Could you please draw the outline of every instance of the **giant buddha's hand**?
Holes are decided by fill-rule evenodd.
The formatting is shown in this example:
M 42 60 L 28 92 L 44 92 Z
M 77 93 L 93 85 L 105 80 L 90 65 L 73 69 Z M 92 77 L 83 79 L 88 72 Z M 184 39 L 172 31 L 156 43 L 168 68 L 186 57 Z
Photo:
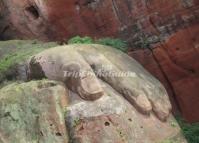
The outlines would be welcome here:
M 49 79 L 56 80 L 64 82 L 67 87 L 74 92 L 78 93 L 80 97 L 86 100 L 95 100 L 103 96 L 104 92 L 102 86 L 98 80 L 100 78 L 107 83 L 114 89 L 121 94 L 140 112 L 148 115 L 153 111 L 160 120 L 165 121 L 168 117 L 171 110 L 171 105 L 165 89 L 160 82 L 151 75 L 138 63 L 127 55 L 110 47 L 103 46 L 99 45 L 70 45 L 57 47 L 50 49 L 44 51 L 34 56 L 29 60 L 28 67 L 28 73 L 30 78 L 41 78 L 46 77 Z

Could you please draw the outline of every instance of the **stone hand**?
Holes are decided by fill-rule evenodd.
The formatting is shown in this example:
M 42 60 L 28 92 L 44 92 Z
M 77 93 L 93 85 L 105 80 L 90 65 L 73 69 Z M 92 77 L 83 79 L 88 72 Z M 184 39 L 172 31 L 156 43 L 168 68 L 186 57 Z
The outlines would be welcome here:
M 153 112 L 160 120 L 165 121 L 168 117 L 170 113 L 171 109 L 171 105 L 169 99 L 165 90 L 161 83 L 153 77 L 139 64 L 134 60 L 123 53 L 112 48 L 104 46 L 96 45 L 70 45 L 66 46 L 62 46 L 47 50 L 34 56 L 29 60 L 28 68 L 29 78 L 39 78 L 46 77 L 50 79 L 64 82 L 69 89 L 79 94 L 83 99 L 88 100 L 95 100 L 99 98 L 103 95 L 103 90 L 97 78 L 100 78 L 110 85 L 114 89 L 121 94 L 140 112 L 148 115 Z M 70 75 L 70 73 L 75 73 L 75 75 Z M 80 73 L 77 77 L 76 73 Z

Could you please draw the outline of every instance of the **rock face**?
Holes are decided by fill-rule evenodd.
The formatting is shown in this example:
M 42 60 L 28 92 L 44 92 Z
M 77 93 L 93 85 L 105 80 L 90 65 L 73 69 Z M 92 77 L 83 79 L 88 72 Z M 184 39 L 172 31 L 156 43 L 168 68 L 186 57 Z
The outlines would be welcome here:
M 194 26 L 181 30 L 172 35 L 170 39 L 168 39 L 165 43 L 161 44 L 152 50 L 152 52 L 148 50 L 142 51 L 136 51 L 129 54 L 139 61 L 146 68 L 162 82 L 168 90 L 171 96 L 170 96 L 174 103 L 176 102 L 186 120 L 192 122 L 197 122 L 199 119 L 199 113 L 197 109 L 199 108 L 199 96 L 198 98 L 199 91 L 198 86 L 199 88 L 199 55 L 198 44 L 199 26 L 194 24 Z
M 24 63 L 30 56 L 40 52 L 48 48 L 53 47 L 57 45 L 55 42 L 50 42 L 46 43 L 35 40 L 28 40 L 24 41 L 20 40 L 12 40 L 8 41 L 1 41 L 0 44 L 0 83 L 7 79 L 11 80 L 16 78 L 25 79 L 26 77 L 26 72 L 24 69 L 24 65 L 21 63 Z
M 133 142 L 138 143 L 149 143 L 175 142 L 186 143 L 175 120 L 171 116 L 166 123 L 160 121 L 153 115 L 149 117 L 144 116 L 139 113 L 120 95 L 109 86 L 102 82 L 105 92 L 104 96 L 93 102 L 83 100 L 76 94 L 64 88 L 63 86 L 56 82 L 45 80 L 41 81 L 33 81 L 26 83 L 14 83 L 4 87 L 0 91 L 0 141 L 8 143 L 25 143 L 29 142 L 54 143 L 67 143 L 71 142 L 78 143 L 114 143 L 118 142 L 125 143 Z
M 144 114 L 149 115 L 153 112 L 160 120 L 165 121 L 168 117 L 170 113 L 171 109 L 171 105 L 169 100 L 165 89 L 159 81 L 154 78 L 138 63 L 127 55 L 117 50 L 110 47 L 94 44 L 88 44 L 90 45 L 82 44 L 78 45 L 70 45 L 57 47 L 46 50 L 32 57 L 28 63 L 28 76 L 32 79 L 40 79 L 46 77 L 52 80 L 56 80 L 64 82 L 69 89 L 79 94 L 83 99 L 88 100 L 95 100 L 99 98 L 103 95 L 103 91 L 97 79 L 98 76 L 126 98 L 138 111 Z M 77 73 L 81 75 L 73 75 Z
M 170 113 L 170 104 L 167 95 L 163 86 L 141 66 L 134 60 L 125 54 L 112 48 L 98 45 L 70 45 L 49 49 L 33 56 L 27 61 L 30 79 L 34 77 L 38 80 L 29 82 L 17 81 L 14 83 L 8 83 L 0 88 L 0 142 L 13 143 L 27 143 L 31 142 L 52 143 L 67 143 L 71 142 L 76 143 L 129 143 L 133 142 L 138 143 L 154 143 L 175 142 L 186 143 L 186 142 L 177 123 Z M 105 71 L 115 72 L 124 71 L 130 71 L 135 74 L 127 79 L 123 77 L 96 76 L 92 75 L 88 77 L 84 75 L 75 78 L 71 75 L 69 79 L 61 74 L 64 70 L 69 69 L 73 71 L 85 69 L 85 63 L 91 68 L 99 69 L 103 67 Z M 148 99 L 151 107 L 149 112 L 141 112 L 141 107 L 147 108 L 144 103 L 148 103 Z M 102 90 L 104 94 L 90 100 L 90 96 L 94 96 Z M 57 81 L 39 80 L 44 75 L 50 79 Z M 106 62 L 110 64 L 108 68 L 102 65 Z M 75 59 L 72 56 L 78 54 Z
M 66 119 L 70 131 L 69 132 L 72 141 L 80 143 L 107 143 L 105 142 L 114 143 L 129 143 L 133 142 L 138 143 L 152 143 L 177 142 L 184 143 L 186 142 L 183 138 L 179 133 L 178 127 L 172 127 L 170 123 L 175 122 L 171 116 L 167 122 L 162 122 L 153 115 L 147 117 L 137 112 L 127 100 L 125 100 L 121 95 L 108 85 L 102 81 L 101 83 L 105 92 L 104 96 L 97 100 L 92 103 L 81 99 L 78 95 L 72 92 L 69 95 L 70 105 L 67 109 L 68 116 Z
M 49 81 L 40 81 L 36 82 L 32 82 L 19 84 L 17 83 L 11 84 L 5 87 L 0 90 L 0 142 L 5 143 L 31 143 L 35 142 L 46 143 L 55 143 L 57 142 L 62 143 L 68 143 L 68 136 L 64 120 L 64 109 L 67 105 L 66 92 L 65 88 L 59 85 L 55 82 Z
M 70 0 L 54 0 L 50 1 L 36 0 L 1 0 L 0 4 L 1 16 L 0 30 L 2 37 L 7 38 L 11 37 L 16 38 L 37 38 L 45 40 L 54 40 L 56 39 L 63 40 L 75 35 L 89 35 L 93 37 L 116 36 L 126 40 L 133 45 L 142 45 L 146 42 L 154 43 L 167 37 L 179 29 L 198 22 L 198 0 L 178 0 L 166 1 L 152 0 L 148 1 L 140 0 L 126 0 L 122 1 L 110 0 L 82 0 L 78 1 Z
M 199 0 L 174 0 L 170 1 L 162 0 L 108 0 L 81 0 L 77 1 L 71 0 L 53 0 L 49 1 L 39 0 L 0 0 L 0 39 L 4 39 L 21 38 L 26 39 L 35 38 L 43 40 L 63 40 L 76 35 L 86 35 L 94 37 L 102 37 L 109 36 L 118 37 L 122 39 L 127 40 L 132 47 L 148 47 L 149 44 L 161 44 L 153 50 L 154 58 L 150 60 L 152 63 L 148 65 L 144 64 L 147 60 L 143 59 L 138 59 L 154 75 L 162 81 L 170 94 L 174 105 L 177 104 L 175 109 L 180 108 L 183 115 L 189 122 L 199 121 L 198 112 L 198 89 L 198 74 L 197 70 L 199 61 L 198 60 L 198 30 Z M 155 67 L 147 67 L 153 63 L 154 61 Z M 184 86 L 189 87 L 189 90 L 185 90 Z M 134 52 L 139 53 L 135 57 L 139 57 L 140 52 Z M 182 82 L 186 82 L 188 85 L 182 84 Z

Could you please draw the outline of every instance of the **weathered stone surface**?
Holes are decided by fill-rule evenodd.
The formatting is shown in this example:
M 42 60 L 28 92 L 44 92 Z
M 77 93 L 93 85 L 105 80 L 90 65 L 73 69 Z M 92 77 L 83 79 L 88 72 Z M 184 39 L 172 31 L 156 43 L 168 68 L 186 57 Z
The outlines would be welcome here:
M 158 79 L 159 79 L 162 84 L 163 84 L 166 89 L 169 96 L 170 100 L 172 104 L 172 111 L 175 113 L 177 113 L 179 109 L 178 108 L 176 104 L 177 104 L 175 100 L 175 96 L 173 92 L 172 88 L 168 82 L 157 60 L 155 59 L 153 54 L 150 49 L 139 49 L 141 50 L 137 50 L 132 52 L 127 53 L 135 59 L 142 65 L 154 76 Z
M 46 19 L 48 17 L 42 17 L 39 15 L 43 15 L 46 13 L 42 14 L 42 1 L 34 1 L 22 0 L 18 1 L 14 0 L 1 0 L 0 3 L 1 11 L 0 15 L 1 19 L 0 29 L 1 33 L 1 39 L 10 39 L 14 37 L 26 39 L 30 39 L 30 38 L 34 39 L 37 37 L 43 40 L 47 40 L 49 36 L 47 35 L 51 35 L 52 38 L 54 35 L 50 29 L 51 26 L 47 24 Z
M 180 110 L 187 121 L 192 122 L 197 122 L 199 119 L 199 111 L 198 113 L 199 103 L 198 105 L 199 99 L 198 95 L 199 93 L 199 77 L 198 79 L 199 73 L 199 54 L 198 47 L 199 41 L 198 37 L 199 33 L 199 25 L 194 25 L 194 26 L 181 30 L 171 36 L 171 38 L 166 41 L 165 44 L 162 44 L 153 49 L 149 54 L 153 54 L 152 56 L 148 56 L 147 53 L 135 51 L 132 55 L 136 59 L 154 75 L 163 82 L 165 86 L 170 91 L 171 98 L 175 98 L 175 100 L 179 106 Z M 143 59 L 143 57 L 146 58 L 147 59 Z
M 106 93 L 100 99 L 92 102 L 83 100 L 75 93 L 66 89 L 61 85 L 56 82 L 45 80 L 41 81 L 33 81 L 26 83 L 14 83 L 4 87 L 0 91 L 0 142 L 13 143 L 31 143 L 35 142 L 48 143 L 66 143 L 70 142 L 77 143 L 114 143 L 118 142 L 127 143 L 131 142 L 140 143 L 155 143 L 153 142 L 161 143 L 165 141 L 177 141 L 181 143 L 186 143 L 186 141 L 181 134 L 180 129 L 174 118 L 170 116 L 167 122 L 162 122 L 156 118 L 153 114 L 150 116 L 145 116 L 136 111 L 134 107 L 117 92 L 107 84 L 101 81 L 100 83 Z M 66 121 L 64 123 L 64 116 Z
M 75 92 L 77 92 L 80 96 L 86 100 L 95 100 L 99 98 L 103 95 L 103 91 L 95 75 L 96 74 L 88 75 L 88 71 L 92 72 L 92 70 L 90 66 L 83 58 L 74 48 L 73 46 L 69 46 L 65 48 L 55 48 L 39 53 L 39 54 L 32 57 L 29 62 L 28 69 L 29 79 L 36 78 L 40 78 L 46 77 L 53 80 L 56 80 L 64 82 L 69 88 Z M 70 74 L 71 73 L 73 75 L 68 75 L 68 73 Z M 82 75 L 77 75 L 80 74 Z
M 21 38 L 26 39 L 35 38 L 45 40 L 64 40 L 75 35 L 86 35 L 94 37 L 102 37 L 109 36 L 118 37 L 128 41 L 132 47 L 146 47 L 150 44 L 159 43 L 159 42 L 164 43 L 163 41 L 169 38 L 178 31 L 187 28 L 199 29 L 194 25 L 198 25 L 199 5 L 198 0 L 174 0 L 170 1 L 148 0 L 147 1 L 141 0 L 94 0 L 81 0 L 77 1 L 71 0 L 53 0 L 49 1 L 37 0 L 0 0 L 0 39 L 4 39 Z M 187 39 L 184 35 L 178 36 L 180 39 L 174 43 L 177 47 L 182 43 L 189 46 L 191 41 L 195 43 L 198 42 L 198 39 L 189 40 L 190 33 L 186 31 Z M 179 57 L 183 62 L 183 66 L 188 67 L 192 62 L 189 57 L 195 57 L 195 52 L 192 56 L 192 52 L 186 52 L 190 50 L 188 47 L 183 46 L 186 53 L 187 58 L 183 57 Z M 179 55 L 177 51 L 173 50 L 164 45 L 164 49 L 171 51 L 175 54 Z M 194 92 L 198 94 L 198 91 L 193 86 L 197 86 L 194 81 L 192 86 Z M 189 121 L 194 120 L 198 121 L 198 117 L 192 117 Z M 161 55 L 161 51 L 157 50 L 156 53 Z M 196 43 L 196 50 L 198 54 L 198 47 Z M 173 86 L 165 83 L 167 89 L 168 86 Z M 185 93 L 182 89 L 177 91 Z M 166 70 L 165 72 L 166 75 L 170 74 Z M 170 77 L 172 76 L 175 71 L 172 71 Z M 183 42 L 180 40 L 182 36 Z M 195 37 L 198 37 L 197 32 Z M 177 92 L 172 90 L 173 92 Z
M 165 141 L 173 142 L 187 143 L 182 136 L 175 120 L 170 116 L 167 122 L 161 122 L 153 115 L 149 116 L 145 116 L 136 111 L 129 102 L 124 99 L 121 95 L 104 82 L 101 82 L 105 91 L 105 95 L 98 100 L 91 102 L 86 101 L 81 99 L 76 93 L 70 92 L 69 97 L 69 105 L 67 108 L 67 113 L 66 122 L 69 128 L 69 132 L 72 142 L 79 143 L 127 143 L 161 143 Z M 177 125 L 175 127 L 171 125 L 172 123 Z
M 4 87 L 0 91 L 0 143 L 35 143 L 37 142 L 42 143 L 68 143 L 68 136 L 64 120 L 64 114 L 63 116 L 64 109 L 67 105 L 67 101 L 66 97 L 67 93 L 64 87 L 55 82 L 51 81 L 44 80 L 42 81 L 32 81 L 28 83 L 24 83 L 20 84 L 18 83 L 14 83 Z
M 179 29 L 188 25 L 198 22 L 198 6 L 199 4 L 197 0 L 179 0 L 165 1 L 153 0 L 147 1 L 141 0 L 126 0 L 122 1 L 112 0 L 98 0 L 94 1 L 90 0 L 81 0 L 77 1 L 71 0 L 53 0 L 49 1 L 37 0 L 1 0 L 0 8 L 1 10 L 1 19 L 2 23 L 0 29 L 2 37 L 8 38 L 12 37 L 33 38 L 37 38 L 45 40 L 53 40 L 57 39 L 62 40 L 75 35 L 89 35 L 94 37 L 115 36 L 122 38 L 128 41 L 133 45 L 142 45 L 145 40 L 151 43 L 157 42 L 161 39 L 167 37 Z
M 166 108 L 170 104 L 164 89 L 160 83 L 147 72 L 135 61 L 123 53 L 108 47 L 97 45 L 70 45 L 49 49 L 41 53 L 34 56 L 35 59 L 42 55 L 43 56 L 40 60 L 51 56 L 50 60 L 43 60 L 42 65 L 46 62 L 46 66 L 40 66 L 44 69 L 48 66 L 48 70 L 44 70 L 48 78 L 56 77 L 64 78 L 57 73 L 61 73 L 60 64 L 70 64 L 70 61 L 64 51 L 71 51 L 70 58 L 74 54 L 79 54 L 81 61 L 72 58 L 74 63 L 82 64 L 82 62 L 89 65 L 93 63 L 96 70 L 100 68 L 99 64 L 103 64 L 109 62 L 114 68 L 104 66 L 104 70 L 112 70 L 131 71 L 135 72 L 133 82 L 128 80 L 129 86 L 127 86 L 126 79 L 120 84 L 113 83 L 110 78 L 104 77 L 102 82 L 98 77 L 97 79 L 103 92 L 103 96 L 96 100 L 92 101 L 87 101 L 81 98 L 81 94 L 77 94 L 67 89 L 64 84 L 53 81 L 44 80 L 38 81 L 32 81 L 25 83 L 12 83 L 8 82 L 9 85 L 3 87 L 0 91 L 0 142 L 13 143 L 30 143 L 38 142 L 45 143 L 64 142 L 85 143 L 129 143 L 133 142 L 138 143 L 160 143 L 177 141 L 181 143 L 187 143 L 182 135 L 179 127 L 175 120 L 170 114 L 166 115 L 167 119 L 162 122 L 157 117 L 157 112 L 151 112 L 150 115 L 143 115 L 132 104 L 131 96 L 134 99 L 133 95 L 123 96 L 127 93 L 119 91 L 118 89 L 129 87 L 125 90 L 133 91 L 135 94 L 140 93 L 135 91 L 136 87 L 139 91 L 146 90 L 147 99 L 154 100 L 150 103 L 165 105 Z M 89 78 L 84 84 L 93 83 Z M 55 62 L 59 68 L 55 68 L 51 64 Z M 64 54 L 55 54 L 55 50 L 59 51 Z M 154 97 L 150 96 L 152 91 Z M 39 68 L 37 73 L 41 73 Z M 72 86 L 77 86 L 72 82 Z M 57 78 L 53 80 L 58 80 Z
M 117 91 L 122 94 L 125 98 L 135 106 L 138 111 L 144 114 L 150 114 L 152 110 L 157 116 L 160 120 L 164 121 L 168 118 L 171 109 L 171 105 L 169 100 L 165 89 L 160 82 L 151 75 L 138 63 L 127 55 L 113 48 L 105 46 L 97 45 L 87 45 L 83 44 L 81 45 L 72 45 L 56 47 L 42 52 L 34 56 L 30 59 L 28 67 L 28 71 L 29 77 L 34 78 L 38 78 L 46 77 L 50 79 L 64 82 L 71 90 L 77 93 L 84 99 L 89 100 L 93 99 L 93 100 L 97 99 L 102 96 L 103 91 L 100 86 L 96 77 L 95 74 L 113 87 Z M 75 76 L 68 76 L 64 74 L 69 72 L 76 73 L 80 73 L 81 75 L 77 77 Z M 88 72 L 92 73 L 94 74 L 88 74 Z M 82 72 L 85 73 L 82 76 Z
M 53 42 L 45 43 L 40 41 L 34 40 L 24 40 L 26 41 L 20 40 L 9 40 L 7 41 L 1 41 L 0 44 L 0 84 L 3 80 L 8 79 L 8 80 L 15 79 L 21 79 L 26 80 L 26 71 L 23 63 L 27 60 L 30 56 L 35 54 L 41 52 L 41 51 L 51 47 L 57 46 L 57 43 Z

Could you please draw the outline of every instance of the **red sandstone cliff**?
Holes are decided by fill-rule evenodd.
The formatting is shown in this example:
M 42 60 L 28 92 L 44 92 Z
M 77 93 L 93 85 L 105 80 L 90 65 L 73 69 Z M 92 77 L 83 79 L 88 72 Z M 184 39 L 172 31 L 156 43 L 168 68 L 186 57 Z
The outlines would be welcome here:
M 129 54 L 136 59 L 147 69 L 163 83 L 167 89 L 167 90 L 171 96 L 173 103 L 177 103 L 178 106 L 183 115 L 187 120 L 191 122 L 195 122 L 199 120 L 199 113 L 198 109 L 199 105 L 199 42 L 199 25 L 194 25 L 190 27 L 180 30 L 174 34 L 165 42 L 160 44 L 155 48 L 151 51 L 147 50 L 142 50 L 134 51 Z
M 195 121 L 199 121 L 199 111 L 196 110 L 199 108 L 199 37 L 199 0 L 112 0 L 53 0 L 49 1 L 39 0 L 0 0 L 0 39 L 10 39 L 14 38 L 31 39 L 35 38 L 43 40 L 63 40 L 75 35 L 88 35 L 94 37 L 99 37 L 112 36 L 127 40 L 132 47 L 136 48 L 145 46 L 150 43 L 153 47 L 152 50 L 148 50 L 136 51 L 131 54 L 153 74 L 162 81 L 170 94 L 173 101 L 180 109 L 186 119 L 192 122 Z
M 1 34 L 13 38 L 17 37 L 28 38 L 33 38 L 48 39 L 52 40 L 57 39 L 61 40 L 76 35 L 89 35 L 94 37 L 111 36 L 116 36 L 129 41 L 132 46 L 143 42 L 143 38 L 152 43 L 157 42 L 167 37 L 178 30 L 198 22 L 198 18 L 199 12 L 198 7 L 199 3 L 198 0 L 157 0 L 83 0 L 53 0 L 49 1 L 37 0 L 0 0 L 1 22 L 4 21 L 0 28 Z M 15 34 L 10 35 L 11 30 Z

